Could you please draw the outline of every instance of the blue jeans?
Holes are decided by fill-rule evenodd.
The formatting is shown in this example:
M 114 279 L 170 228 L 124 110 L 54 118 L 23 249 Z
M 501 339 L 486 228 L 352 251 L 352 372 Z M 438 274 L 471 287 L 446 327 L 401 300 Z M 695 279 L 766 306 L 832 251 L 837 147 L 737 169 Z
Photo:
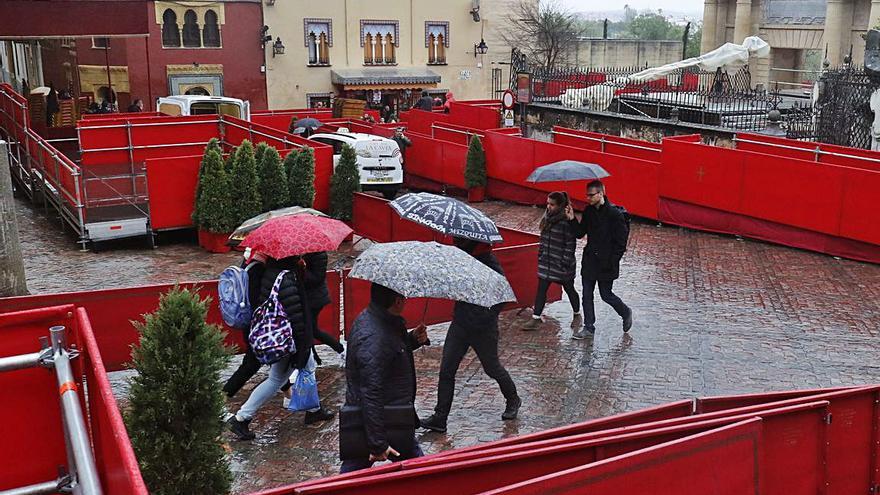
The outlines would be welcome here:
M 340 471 L 341 474 L 369 468 L 374 464 L 367 458 L 365 459 L 356 459 L 343 461 Z M 414 435 L 413 440 L 413 447 L 410 456 L 402 455 L 398 460 L 403 460 L 413 458 L 422 457 L 424 454 L 419 445 L 417 438 Z
M 248 399 L 242 406 L 236 415 L 238 421 L 246 421 L 252 419 L 263 404 L 272 398 L 289 379 L 294 370 L 292 363 L 293 356 L 290 355 L 271 365 L 268 377 L 254 389 Z

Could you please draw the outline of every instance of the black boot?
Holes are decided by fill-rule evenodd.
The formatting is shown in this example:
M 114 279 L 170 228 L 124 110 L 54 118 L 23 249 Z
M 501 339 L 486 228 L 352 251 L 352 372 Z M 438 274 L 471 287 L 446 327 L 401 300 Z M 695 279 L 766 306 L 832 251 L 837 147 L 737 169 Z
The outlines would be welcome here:
M 237 440 L 246 441 L 255 439 L 255 434 L 249 430 L 249 425 L 252 420 L 239 421 L 234 414 L 227 422 L 231 431 L 236 435 Z
M 502 415 L 502 420 L 512 420 L 517 418 L 518 411 L 522 404 L 521 398 L 517 396 L 512 399 L 507 400 L 505 410 Z
M 312 412 L 308 411 L 306 412 L 304 422 L 307 425 L 318 422 L 326 421 L 332 419 L 335 413 L 331 411 L 322 408 L 317 411 Z
M 421 427 L 435 432 L 445 433 L 447 430 L 447 423 L 446 418 L 439 415 L 436 413 L 425 419 L 420 420 Z

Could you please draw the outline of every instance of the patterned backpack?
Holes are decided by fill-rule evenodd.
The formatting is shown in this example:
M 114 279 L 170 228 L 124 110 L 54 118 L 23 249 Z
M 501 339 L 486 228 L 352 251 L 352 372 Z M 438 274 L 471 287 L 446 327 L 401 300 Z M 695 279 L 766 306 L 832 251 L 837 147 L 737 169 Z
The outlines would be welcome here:
M 277 277 L 267 300 L 257 308 L 253 315 L 250 333 L 248 339 L 252 349 L 258 361 L 263 364 L 272 364 L 295 352 L 296 348 L 293 337 L 293 332 L 290 322 L 284 309 L 278 298 L 278 294 L 283 278 L 289 271 L 284 269 Z

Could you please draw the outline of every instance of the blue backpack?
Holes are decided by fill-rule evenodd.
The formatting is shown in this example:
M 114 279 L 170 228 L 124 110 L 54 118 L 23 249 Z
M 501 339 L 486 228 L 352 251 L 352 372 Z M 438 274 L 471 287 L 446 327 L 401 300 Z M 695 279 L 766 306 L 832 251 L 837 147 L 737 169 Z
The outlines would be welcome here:
M 262 364 L 272 364 L 297 351 L 293 336 L 293 330 L 283 307 L 278 298 L 278 294 L 283 278 L 289 271 L 285 270 L 280 272 L 274 283 L 269 296 L 265 302 L 258 307 L 254 313 L 248 340 L 256 358 Z
M 249 298 L 249 278 L 247 270 L 255 264 L 253 262 L 243 269 L 237 266 L 229 266 L 220 274 L 218 286 L 219 305 L 224 322 L 230 327 L 238 329 L 244 329 L 250 326 L 252 314 L 252 308 Z

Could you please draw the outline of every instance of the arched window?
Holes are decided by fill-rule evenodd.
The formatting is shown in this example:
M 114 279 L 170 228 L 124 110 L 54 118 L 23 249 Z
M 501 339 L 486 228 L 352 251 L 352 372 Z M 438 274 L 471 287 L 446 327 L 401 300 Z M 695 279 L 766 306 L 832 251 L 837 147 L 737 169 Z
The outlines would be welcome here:
M 395 50 L 393 35 L 389 33 L 383 39 L 383 55 L 385 64 L 392 64 L 396 63 Z
M 116 92 L 112 90 L 105 86 L 101 86 L 97 91 L 96 100 L 102 103 L 107 100 L 111 104 L 116 102 Z
M 217 14 L 212 10 L 208 10 L 205 14 L 205 20 L 203 32 L 204 47 L 220 47 L 221 45 L 220 33 Z
M 201 47 L 201 36 L 196 13 L 192 10 L 187 10 L 184 17 L 183 36 L 183 47 L 197 48 Z
M 428 63 L 436 63 L 437 51 L 437 37 L 433 34 L 428 35 Z
M 442 64 L 446 64 L 445 49 L 445 37 L 443 34 L 439 34 L 436 40 L 437 44 L 436 49 L 436 58 L 435 63 Z
M 163 47 L 180 47 L 181 43 L 180 32 L 177 23 L 177 17 L 174 11 L 170 9 L 166 9 L 163 14 L 162 35 L 162 41 Z
M 373 64 L 375 59 L 374 55 L 376 46 L 375 45 L 375 40 L 371 34 L 367 34 L 364 38 L 364 64 Z

